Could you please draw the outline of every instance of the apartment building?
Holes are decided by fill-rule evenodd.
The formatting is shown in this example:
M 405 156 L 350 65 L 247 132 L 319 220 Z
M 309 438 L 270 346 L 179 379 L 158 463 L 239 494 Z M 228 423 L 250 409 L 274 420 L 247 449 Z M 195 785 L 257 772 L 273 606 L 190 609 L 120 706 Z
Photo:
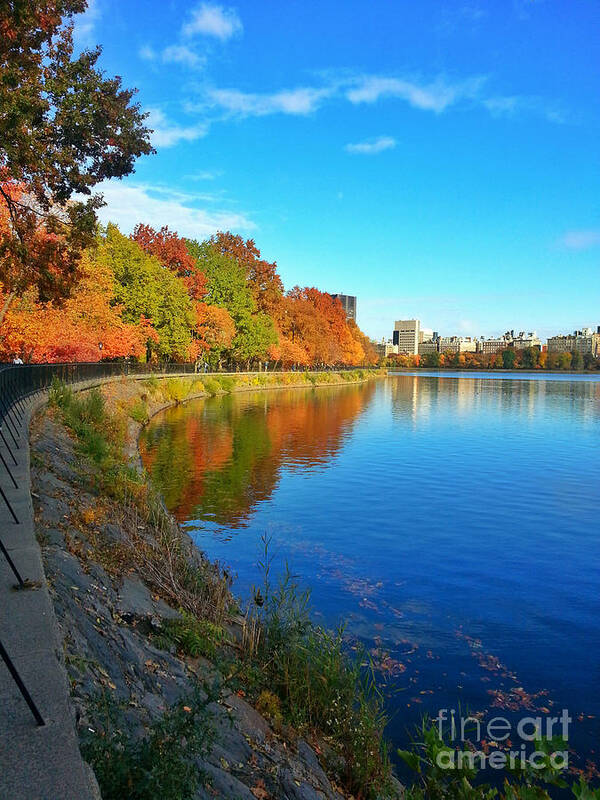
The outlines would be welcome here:
M 595 333 L 592 328 L 584 328 L 567 335 L 559 335 L 548 338 L 548 351 L 558 353 L 579 351 L 582 355 L 589 354 L 595 357 L 600 356 L 600 326 L 598 326 Z
M 458 353 L 467 352 L 476 352 L 477 348 L 477 341 L 469 337 L 449 336 L 439 338 L 439 352 L 443 353 L 446 352 Z
M 430 340 L 420 342 L 418 346 L 418 354 L 423 355 L 435 352 L 439 352 L 438 346 L 440 341 L 437 339 L 428 339 Z
M 527 332 L 521 331 L 517 336 L 513 336 L 511 346 L 518 350 L 527 349 L 533 347 L 541 351 L 542 345 L 541 341 L 537 336 L 536 332 Z

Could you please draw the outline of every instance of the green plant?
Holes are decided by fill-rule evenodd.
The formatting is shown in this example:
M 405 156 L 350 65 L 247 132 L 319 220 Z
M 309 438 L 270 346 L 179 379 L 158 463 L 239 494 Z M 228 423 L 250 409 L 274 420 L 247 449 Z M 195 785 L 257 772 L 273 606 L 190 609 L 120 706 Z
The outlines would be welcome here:
M 223 391 L 227 393 L 231 393 L 234 389 L 236 384 L 235 379 L 229 376 L 223 376 L 218 378 L 218 380 Z
M 172 378 L 164 381 L 164 393 L 167 398 L 178 403 L 181 402 L 187 398 L 190 392 L 191 386 L 190 382 L 184 379 L 178 378 Z
M 208 702 L 214 697 L 204 697 L 197 689 L 193 695 L 178 703 L 150 725 L 145 735 L 137 738 L 126 731 L 126 721 L 122 710 L 106 695 L 99 696 L 92 705 L 93 726 L 84 732 L 81 752 L 94 769 L 104 800 L 192 800 L 206 778 L 195 762 L 196 757 L 207 754 L 214 740 L 214 732 L 211 717 L 207 709 Z
M 135 421 L 141 424 L 145 424 L 148 420 L 149 416 L 147 403 L 142 400 L 143 399 L 138 399 L 129 410 L 129 416 Z
M 152 375 L 143 381 L 143 384 L 154 392 L 158 391 L 160 385 L 160 381 L 156 375 Z
M 224 641 L 225 633 L 221 626 L 207 620 L 199 619 L 190 613 L 182 611 L 182 618 L 163 621 L 160 632 L 156 639 L 156 643 L 167 650 L 171 645 L 175 645 L 179 651 L 193 657 L 204 656 L 208 658 L 214 658 L 218 645 Z
M 209 395 L 214 396 L 221 391 L 221 385 L 216 379 L 211 377 L 208 377 L 203 380 L 204 389 Z
M 282 718 L 301 730 L 317 731 L 331 742 L 333 754 L 331 766 L 337 773 L 345 788 L 359 797 L 376 799 L 389 789 L 391 768 L 383 733 L 386 721 L 381 697 L 377 690 L 372 667 L 362 652 L 352 659 L 345 644 L 343 627 L 333 633 L 310 622 L 309 591 L 301 589 L 287 568 L 283 577 L 274 585 L 271 579 L 271 559 L 268 551 L 269 541 L 264 537 L 263 586 L 254 591 L 256 610 L 246 626 L 253 626 L 252 645 L 248 648 L 252 659 L 262 670 L 262 692 L 267 691 L 279 697 Z
M 399 756 L 417 776 L 416 782 L 405 790 L 406 800 L 505 800 L 551 800 L 547 787 L 569 788 L 560 768 L 555 766 L 551 757 L 556 752 L 565 751 L 565 743 L 560 737 L 536 740 L 535 747 L 538 754 L 535 769 L 529 761 L 520 761 L 512 768 L 507 767 L 508 773 L 501 790 L 479 780 L 479 764 L 476 752 L 469 747 L 461 748 L 451 746 L 444 732 L 425 715 L 416 731 L 411 748 L 398 751 Z M 581 776 L 578 782 L 571 785 L 571 793 L 582 800 L 600 800 L 600 789 L 592 789 Z

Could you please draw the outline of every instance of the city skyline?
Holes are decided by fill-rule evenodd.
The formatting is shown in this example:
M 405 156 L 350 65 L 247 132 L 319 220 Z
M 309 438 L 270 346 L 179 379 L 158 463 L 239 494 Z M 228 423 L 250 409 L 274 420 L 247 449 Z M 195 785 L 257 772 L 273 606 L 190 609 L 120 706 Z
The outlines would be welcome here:
M 359 297 L 358 324 L 375 339 L 387 334 L 387 321 L 401 309 L 402 316 L 438 319 L 440 326 L 464 335 L 489 335 L 508 327 L 535 328 L 542 337 L 594 322 L 598 301 L 595 279 L 600 257 L 599 165 L 597 156 L 600 110 L 596 88 L 600 77 L 599 6 L 582 2 L 456 2 L 441 8 L 431 0 L 415 7 L 349 2 L 342 16 L 334 0 L 319 3 L 318 12 L 293 2 L 280 9 L 246 0 L 232 4 L 156 2 L 120 4 L 113 0 L 96 0 L 75 27 L 78 46 L 103 43 L 102 67 L 139 87 L 139 102 L 149 113 L 157 155 L 141 159 L 134 176 L 103 186 L 107 204 L 101 220 L 115 220 L 126 233 L 141 219 L 201 238 L 221 227 L 254 238 L 266 258 L 277 260 L 285 283 L 334 287 Z

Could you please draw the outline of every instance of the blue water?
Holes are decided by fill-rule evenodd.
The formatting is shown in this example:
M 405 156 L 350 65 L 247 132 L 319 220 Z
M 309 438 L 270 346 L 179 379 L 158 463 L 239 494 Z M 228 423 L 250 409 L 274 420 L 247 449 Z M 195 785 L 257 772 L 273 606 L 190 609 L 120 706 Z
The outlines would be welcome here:
M 487 715 L 521 716 L 555 713 L 566 707 L 574 718 L 569 740 L 582 759 L 596 761 L 600 729 L 600 380 L 595 376 L 514 375 L 405 373 L 360 386 L 250 393 L 198 401 L 164 412 L 152 421 L 142 442 L 144 460 L 171 508 L 206 553 L 229 565 L 237 575 L 236 590 L 245 597 L 260 580 L 261 535 L 268 534 L 280 570 L 286 560 L 300 580 L 311 587 L 314 618 L 329 625 L 347 619 L 349 636 L 361 639 L 374 656 L 392 717 L 388 732 L 395 744 L 405 744 L 408 730 L 425 710 L 435 716 L 439 708 L 465 708 Z

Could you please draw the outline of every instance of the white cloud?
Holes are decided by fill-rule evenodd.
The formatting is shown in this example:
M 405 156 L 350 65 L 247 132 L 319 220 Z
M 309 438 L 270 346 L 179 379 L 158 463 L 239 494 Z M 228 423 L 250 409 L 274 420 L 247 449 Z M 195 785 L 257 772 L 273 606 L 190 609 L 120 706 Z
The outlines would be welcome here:
M 234 9 L 203 2 L 192 11 L 190 20 L 183 27 L 182 32 L 184 36 L 190 37 L 198 34 L 212 37 L 225 41 L 237 34 L 241 33 L 243 29 L 242 22 Z
M 149 45 L 144 45 L 139 49 L 138 54 L 143 60 L 155 62 L 159 60 L 165 63 L 176 63 L 192 69 L 196 69 L 204 66 L 206 62 L 205 56 L 201 56 L 185 45 L 176 45 L 168 46 L 159 52 Z
M 101 15 L 99 0 L 88 0 L 88 4 L 86 10 L 81 14 L 74 16 L 74 23 L 73 38 L 75 47 L 80 49 L 93 46 L 95 44 L 94 37 L 95 27 Z
M 484 106 L 494 117 L 509 117 L 513 116 L 517 113 L 524 112 L 531 113 L 545 117 L 548 121 L 559 124 L 567 122 L 566 116 L 563 110 L 554 105 L 550 104 L 539 97 L 534 96 L 516 95 L 510 96 L 494 96 L 481 100 Z
M 202 123 L 190 126 L 181 126 L 175 123 L 171 123 L 160 109 L 154 108 L 148 109 L 149 115 L 147 121 L 148 127 L 154 131 L 151 136 L 152 146 L 167 148 L 175 145 L 182 141 L 194 141 L 206 135 L 207 131 L 207 127 Z
M 156 60 L 157 54 L 155 50 L 149 45 L 145 45 L 139 48 L 138 55 L 144 60 L 151 61 Z
M 178 63 L 191 68 L 196 68 L 205 65 L 205 58 L 200 56 L 188 47 L 184 45 L 171 45 L 164 49 L 162 53 L 162 61 L 165 63 Z
M 439 113 L 462 99 L 471 99 L 476 97 L 485 79 L 481 77 L 477 77 L 453 84 L 447 82 L 444 78 L 440 77 L 427 84 L 420 84 L 414 81 L 400 78 L 365 75 L 355 79 L 352 86 L 346 92 L 347 99 L 354 104 L 373 103 L 382 98 L 399 98 L 404 100 L 414 107 Z
M 292 90 L 283 90 L 269 94 L 246 93 L 236 89 L 214 89 L 209 91 L 208 96 L 209 102 L 220 107 L 233 114 L 244 116 L 261 116 L 278 113 L 297 115 L 305 115 L 315 111 L 322 105 L 323 101 L 333 94 L 333 88 L 320 88 L 300 87 Z
M 207 170 L 185 176 L 187 179 L 195 181 L 211 181 L 222 175 L 222 171 L 211 171 Z
M 600 245 L 600 230 L 595 230 L 592 229 L 588 230 L 567 231 L 561 239 L 561 244 L 568 249 L 575 250 L 586 250 Z
M 219 230 L 250 231 L 257 227 L 245 214 L 228 210 L 215 210 L 196 207 L 198 196 L 178 192 L 164 187 L 128 183 L 113 180 L 101 184 L 97 189 L 103 194 L 106 205 L 98 213 L 100 221 L 105 224 L 110 221 L 116 223 L 124 233 L 130 233 L 138 222 L 143 222 L 157 229 L 165 225 L 183 236 L 204 238 Z
M 360 154 L 371 155 L 380 153 L 386 150 L 392 149 L 396 147 L 397 143 L 393 137 L 387 136 L 379 136 L 378 138 L 356 143 L 350 143 L 345 146 L 346 151 L 353 154 Z

